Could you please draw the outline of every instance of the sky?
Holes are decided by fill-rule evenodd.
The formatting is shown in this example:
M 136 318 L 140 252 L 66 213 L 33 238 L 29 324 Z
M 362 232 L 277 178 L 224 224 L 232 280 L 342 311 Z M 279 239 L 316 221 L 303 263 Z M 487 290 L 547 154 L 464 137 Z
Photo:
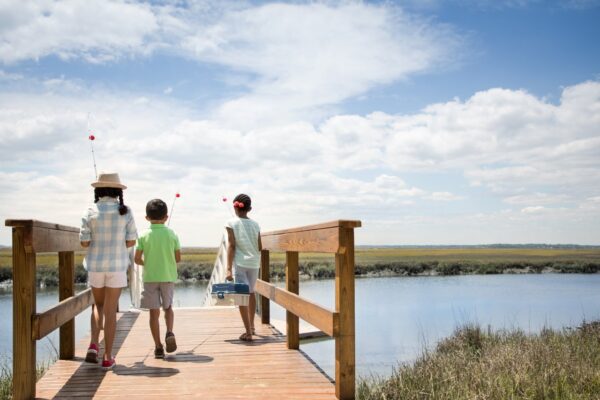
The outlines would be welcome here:
M 89 135 L 95 135 L 94 151 L 98 172 L 118 172 L 125 185 L 125 202 L 133 211 L 139 231 L 146 229 L 145 202 L 157 197 L 166 201 L 171 211 L 170 223 L 184 246 L 218 246 L 234 195 L 246 192 L 254 201 L 250 215 L 266 231 L 342 219 L 362 220 L 355 237 L 358 245 L 440 245 L 510 243 L 600 244 L 600 0 L 416 0 L 394 1 L 125 1 L 103 0 L 40 1 L 0 0 L 0 219 L 34 219 L 78 227 L 83 213 L 93 202 L 94 168 Z M 11 229 L 0 227 L 0 244 L 10 245 Z

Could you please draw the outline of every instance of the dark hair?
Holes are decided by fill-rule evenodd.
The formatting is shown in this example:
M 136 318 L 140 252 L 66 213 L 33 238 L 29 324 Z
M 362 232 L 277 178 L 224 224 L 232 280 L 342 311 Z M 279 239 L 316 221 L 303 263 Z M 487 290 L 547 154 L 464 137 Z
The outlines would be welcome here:
M 128 211 L 128 206 L 124 205 L 123 198 L 123 190 L 119 188 L 102 187 L 94 188 L 94 192 L 95 198 L 94 203 L 97 203 L 101 197 L 106 197 L 119 198 L 119 211 L 120 215 L 125 215 Z
M 240 210 L 245 211 L 249 211 L 252 209 L 251 204 L 251 199 L 248 195 L 244 194 L 239 194 L 234 198 L 233 202 L 239 202 L 243 203 L 244 207 Z
M 168 210 L 167 206 L 165 202 L 159 199 L 153 199 L 148 202 L 146 206 L 146 215 L 149 219 L 154 220 L 159 220 L 164 218 L 167 214 Z

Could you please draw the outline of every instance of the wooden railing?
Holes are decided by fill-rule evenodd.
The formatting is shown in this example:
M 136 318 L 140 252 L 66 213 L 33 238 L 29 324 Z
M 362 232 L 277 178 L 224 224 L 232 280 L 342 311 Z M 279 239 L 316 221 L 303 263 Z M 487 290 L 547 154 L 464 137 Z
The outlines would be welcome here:
M 6 220 L 5 225 L 12 228 L 13 280 L 13 399 L 26 399 L 35 398 L 36 370 L 36 342 L 60 326 L 59 359 L 73 359 L 75 350 L 75 316 L 94 303 L 90 288 L 74 296 L 74 280 L 75 262 L 74 251 L 81 249 L 78 228 L 32 220 Z M 41 314 L 36 312 L 36 252 L 58 252 L 59 264 L 59 304 Z
M 292 349 L 299 349 L 299 318 L 303 319 L 335 339 L 335 374 L 336 396 L 340 399 L 354 399 L 355 395 L 355 301 L 354 278 L 354 228 L 362 226 L 360 221 L 339 220 L 326 223 L 264 233 L 261 234 L 262 245 L 260 278 L 257 282 L 255 290 L 260 295 L 261 323 L 270 324 L 270 314 L 269 301 L 273 301 L 286 309 L 287 348 Z M 330 310 L 314 303 L 299 296 L 299 274 L 298 270 L 299 252 L 317 252 L 335 254 L 335 310 Z M 270 251 L 286 253 L 286 290 L 270 285 Z

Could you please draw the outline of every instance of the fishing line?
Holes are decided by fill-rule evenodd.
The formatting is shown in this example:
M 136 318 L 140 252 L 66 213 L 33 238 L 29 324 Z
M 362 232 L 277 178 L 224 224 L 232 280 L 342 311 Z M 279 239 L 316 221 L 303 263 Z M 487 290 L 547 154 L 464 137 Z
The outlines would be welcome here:
M 174 210 L 175 203 L 178 197 L 179 198 L 181 193 L 177 192 L 174 197 L 172 204 L 170 214 L 169 212 L 169 217 L 168 221 L 167 226 L 170 226 L 170 221 L 173 214 Z

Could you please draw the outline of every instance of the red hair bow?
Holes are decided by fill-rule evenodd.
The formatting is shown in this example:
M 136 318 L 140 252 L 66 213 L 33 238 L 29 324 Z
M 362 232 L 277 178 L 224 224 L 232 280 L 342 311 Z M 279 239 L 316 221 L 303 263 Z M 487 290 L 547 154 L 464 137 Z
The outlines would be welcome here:
M 243 209 L 245 206 L 243 202 L 235 201 L 234 200 L 233 206 L 237 208 Z

